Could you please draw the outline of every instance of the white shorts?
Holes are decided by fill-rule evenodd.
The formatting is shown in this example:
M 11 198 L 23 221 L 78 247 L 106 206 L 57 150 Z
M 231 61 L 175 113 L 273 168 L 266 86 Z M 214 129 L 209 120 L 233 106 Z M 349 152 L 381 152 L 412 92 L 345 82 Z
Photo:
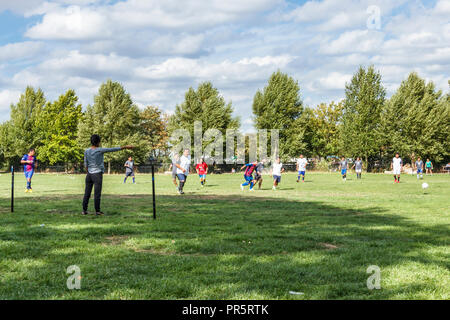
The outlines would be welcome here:
M 356 174 L 357 173 L 361 173 L 362 171 L 362 169 L 355 169 Z
M 393 170 L 393 174 L 396 175 L 400 175 L 401 173 L 401 168 L 394 168 Z

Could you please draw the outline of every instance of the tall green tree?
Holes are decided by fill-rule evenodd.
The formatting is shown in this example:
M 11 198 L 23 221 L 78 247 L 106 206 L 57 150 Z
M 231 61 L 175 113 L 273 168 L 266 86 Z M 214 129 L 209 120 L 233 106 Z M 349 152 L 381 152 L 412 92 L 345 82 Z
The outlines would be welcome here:
M 167 129 L 168 121 L 168 116 L 161 111 L 158 107 L 151 106 L 147 106 L 144 110 L 140 112 L 140 116 L 141 122 L 140 124 L 145 140 L 148 144 L 149 151 L 152 156 L 156 158 L 166 155 L 168 148 L 168 127 Z
M 258 129 L 279 129 L 279 155 L 283 158 L 296 155 L 306 149 L 306 144 L 304 141 L 305 128 L 304 121 L 301 117 L 304 110 L 302 101 L 300 97 L 300 88 L 297 81 L 288 75 L 278 71 L 272 74 L 268 80 L 268 84 L 262 91 L 258 90 L 254 96 L 252 109 L 253 111 L 255 127 Z M 270 136 L 268 140 L 270 144 Z
M 345 155 L 350 156 L 362 156 L 367 164 L 370 156 L 379 154 L 380 146 L 379 132 L 381 112 L 385 102 L 385 89 L 382 84 L 381 79 L 381 74 L 371 66 L 366 70 L 364 67 L 360 66 L 358 70 L 353 76 L 350 83 L 346 84 L 344 107 L 343 108 L 342 124 L 340 133 L 341 143 L 341 148 Z
M 6 164 L 10 164 L 10 161 L 13 156 L 13 154 L 11 154 L 13 141 L 12 140 L 10 136 L 10 122 L 8 121 L 4 121 L 6 122 L 0 124 L 0 167 L 2 167 L 6 165 Z
M 86 110 L 83 120 L 79 122 L 78 131 L 78 142 L 81 147 L 86 148 L 90 146 L 90 136 L 98 133 L 101 137 L 103 147 L 114 147 L 122 145 L 133 145 L 137 147 L 132 151 L 124 151 L 129 155 L 133 154 L 137 162 L 144 161 L 147 150 L 140 126 L 140 120 L 139 109 L 133 102 L 129 94 L 120 83 L 109 80 L 100 86 L 98 93 L 94 98 L 94 105 L 89 105 Z M 105 160 L 108 164 L 108 175 L 111 171 L 111 161 L 122 161 L 125 156 L 122 152 L 105 154 Z
M 314 134 L 312 143 L 312 149 L 315 155 L 322 157 L 333 155 L 339 155 L 340 149 L 339 151 L 340 145 L 339 133 L 343 112 L 343 102 L 335 103 L 334 101 L 329 104 L 322 103 L 312 110 L 313 115 L 311 129 L 314 130 Z
M 65 94 L 61 95 L 56 101 L 47 103 L 37 120 L 37 124 L 41 130 L 41 143 L 37 151 L 40 156 L 40 160 L 49 164 L 64 163 L 67 173 L 68 163 L 77 163 L 81 161 L 83 157 L 83 151 L 77 143 L 77 130 L 79 122 L 82 117 L 82 109 L 74 90 L 68 90 Z
M 441 161 L 449 152 L 449 143 L 448 132 L 449 134 L 450 109 L 448 101 L 448 97 L 442 95 L 442 91 L 436 91 L 435 85 L 431 82 L 427 83 L 417 73 L 413 72 L 401 84 L 397 91 L 389 100 L 386 104 L 382 116 L 382 135 L 386 153 L 391 155 L 396 152 L 408 157 L 412 163 L 418 156 L 431 158 L 437 162 Z
M 17 104 L 11 104 L 10 120 L 7 126 L 8 130 L 7 134 L 9 143 L 6 146 L 5 154 L 7 154 L 11 161 L 20 157 L 32 147 L 35 148 L 42 144 L 39 138 L 41 135 L 41 128 L 36 125 L 46 101 L 43 91 L 40 89 L 35 90 L 33 87 L 27 87 L 25 91 L 21 96 Z M 38 153 L 38 159 L 40 157 Z
M 178 129 L 184 129 L 188 130 L 191 136 L 191 140 L 194 141 L 194 121 L 202 121 L 202 136 L 209 129 L 218 129 L 224 136 L 227 129 L 237 129 L 241 126 L 239 118 L 233 116 L 232 102 L 226 103 L 224 98 L 211 82 L 204 82 L 199 84 L 197 90 L 190 87 L 185 95 L 185 100 L 181 104 L 176 106 L 175 113 L 169 118 L 169 134 Z M 211 141 L 203 141 L 202 145 L 204 149 Z

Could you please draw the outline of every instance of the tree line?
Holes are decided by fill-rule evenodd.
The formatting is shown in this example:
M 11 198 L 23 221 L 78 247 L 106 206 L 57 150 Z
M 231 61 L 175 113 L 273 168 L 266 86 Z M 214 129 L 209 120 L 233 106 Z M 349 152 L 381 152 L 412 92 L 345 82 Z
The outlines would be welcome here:
M 280 71 L 274 72 L 270 77 L 266 86 L 255 93 L 252 106 L 253 118 L 256 129 L 279 129 L 280 147 L 279 153 L 284 162 L 301 154 L 323 158 L 331 156 L 361 157 L 369 168 L 376 161 L 387 161 L 398 151 L 406 160 L 413 161 L 419 156 L 432 159 L 436 163 L 443 163 L 449 160 L 450 93 L 444 94 L 416 73 L 411 73 L 400 85 L 396 92 L 388 99 L 382 83 L 381 73 L 372 66 L 366 67 L 360 66 L 345 89 L 345 97 L 342 101 L 320 104 L 314 108 L 306 107 L 301 98 L 301 88 L 295 79 Z M 40 162 L 48 165 L 63 164 L 67 170 L 81 165 L 84 149 L 89 147 L 89 135 L 96 133 L 102 136 L 102 146 L 107 147 L 129 144 L 136 145 L 133 155 L 137 163 L 144 163 L 150 155 L 162 159 L 167 157 L 172 143 L 169 138 L 173 131 L 180 128 L 187 129 L 194 138 L 194 121 L 203 121 L 203 132 L 210 128 L 215 128 L 225 134 L 226 129 L 239 129 L 241 125 L 239 117 L 233 117 L 233 102 L 227 102 L 211 82 L 200 83 L 196 89 L 188 88 L 183 103 L 176 105 L 174 114 L 169 116 L 156 106 L 147 106 L 141 111 L 120 83 L 109 80 L 100 86 L 92 104 L 83 109 L 74 90 L 69 90 L 54 101 L 47 101 L 42 90 L 28 87 L 16 104 L 11 104 L 10 119 L 0 124 L 0 166 L 17 164 L 21 156 L 31 147 L 36 149 Z M 105 154 L 109 173 L 112 163 L 123 162 L 124 152 Z M 207 140 L 202 147 L 209 145 Z

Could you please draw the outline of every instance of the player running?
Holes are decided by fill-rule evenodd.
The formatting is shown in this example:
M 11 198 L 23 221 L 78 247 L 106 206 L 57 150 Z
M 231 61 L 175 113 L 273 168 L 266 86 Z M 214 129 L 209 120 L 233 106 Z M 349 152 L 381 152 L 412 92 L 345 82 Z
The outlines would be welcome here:
M 357 175 L 357 179 L 361 179 L 362 167 L 363 165 L 361 160 L 360 157 L 357 157 L 357 158 L 353 165 L 351 169 L 355 168 L 355 171 Z
M 196 166 L 196 170 L 198 175 L 199 175 L 200 181 L 202 188 L 206 183 L 206 176 L 208 172 L 208 166 L 204 160 L 204 158 L 201 158 L 199 162 Z
M 134 165 L 134 160 L 133 162 L 131 155 L 125 163 L 124 167 L 126 167 L 126 175 L 124 179 L 123 183 L 126 183 L 127 178 L 130 176 L 132 177 L 133 183 L 134 185 L 135 183 Z
M 190 151 L 189 149 L 185 149 L 182 156 L 180 157 L 179 161 L 176 165 L 177 169 L 177 176 L 179 181 L 179 185 L 178 190 L 179 194 L 184 194 L 184 193 L 183 189 L 189 173 L 191 160 Z
M 348 167 L 348 163 L 345 157 L 343 156 L 341 159 L 339 166 L 339 170 L 341 171 L 341 173 L 344 183 L 346 180 L 346 175 Z
M 297 161 L 296 168 L 298 172 L 298 178 L 296 182 L 298 183 L 300 181 L 300 177 L 302 177 L 302 182 L 304 182 L 305 177 L 306 167 L 308 163 L 307 159 L 303 157 L 302 153 Z
M 104 213 L 100 211 L 101 195 L 104 167 L 104 153 L 113 152 L 125 149 L 133 149 L 133 146 L 125 146 L 113 148 L 101 148 L 100 145 L 101 139 L 99 135 L 95 134 L 91 136 L 91 147 L 85 150 L 84 155 L 84 163 L 87 173 L 85 180 L 85 191 L 82 205 L 83 209 L 82 214 L 87 215 L 88 205 L 93 186 L 94 188 L 94 204 L 96 215 L 103 215 Z
M 433 165 L 431 161 L 429 160 L 431 159 L 427 159 L 426 163 L 425 164 L 426 172 L 427 176 L 429 172 L 432 176 L 433 172 L 432 174 Z
M 276 188 L 281 181 L 281 173 L 284 172 L 284 168 L 282 168 L 283 164 L 281 162 L 279 157 L 278 157 L 275 162 L 274 164 L 273 162 L 272 169 L 273 178 L 274 180 L 272 190 L 276 190 Z
M 264 165 L 262 161 L 258 163 L 257 164 L 255 170 L 255 184 L 258 184 L 258 190 L 260 190 L 263 181 L 262 176 Z
M 417 171 L 417 179 L 423 179 L 423 168 L 424 164 L 420 157 L 419 156 L 416 162 L 415 160 L 415 167 Z
M 391 169 L 393 170 L 394 178 L 394 183 L 400 183 L 400 175 L 403 167 L 403 163 L 401 158 L 399 157 L 399 153 L 396 153 L 391 163 Z
M 242 170 L 245 168 L 244 176 L 245 182 L 240 185 L 242 191 L 243 191 L 245 186 L 250 185 L 250 191 L 253 191 L 254 181 L 253 177 L 253 173 L 256 168 L 257 164 L 256 160 L 255 162 L 246 164 L 240 168 Z
M 35 150 L 34 148 L 30 148 L 28 154 L 26 154 L 22 157 L 21 162 L 24 166 L 24 172 L 27 183 L 25 192 L 28 193 L 28 192 L 32 193 L 31 180 L 34 173 L 34 171 L 37 166 L 37 162 L 35 154 Z

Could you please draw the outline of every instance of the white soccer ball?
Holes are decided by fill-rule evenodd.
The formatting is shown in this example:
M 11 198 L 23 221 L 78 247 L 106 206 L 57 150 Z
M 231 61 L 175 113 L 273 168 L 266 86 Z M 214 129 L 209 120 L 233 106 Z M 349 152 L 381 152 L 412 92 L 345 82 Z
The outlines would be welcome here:
M 425 189 L 426 189 L 430 186 L 428 184 L 424 182 L 423 184 L 422 182 L 422 188 Z

